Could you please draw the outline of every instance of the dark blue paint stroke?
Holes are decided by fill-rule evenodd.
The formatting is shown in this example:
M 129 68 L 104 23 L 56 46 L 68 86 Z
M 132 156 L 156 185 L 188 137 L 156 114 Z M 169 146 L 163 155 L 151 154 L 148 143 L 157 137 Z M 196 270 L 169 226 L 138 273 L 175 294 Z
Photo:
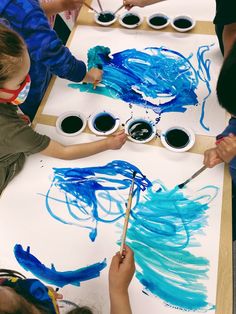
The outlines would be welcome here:
M 63 223 L 69 223 L 53 214 L 59 203 L 64 204 L 71 217 L 71 224 L 81 222 L 80 214 L 83 210 L 85 223 L 84 227 L 91 228 L 90 240 L 94 241 L 97 234 L 97 223 L 114 223 L 124 216 L 126 198 L 121 197 L 120 192 L 128 194 L 134 170 L 137 172 L 135 180 L 134 201 L 132 205 L 129 228 L 127 235 L 127 241 L 134 251 L 137 268 L 136 276 L 143 286 L 148 295 L 152 294 L 160 298 L 168 305 L 188 311 L 193 311 L 214 309 L 214 305 L 208 304 L 207 299 L 207 292 L 205 284 L 208 280 L 209 262 L 206 258 L 195 255 L 191 249 L 200 246 L 197 236 L 202 235 L 208 223 L 208 214 L 209 204 L 218 193 L 218 188 L 214 186 L 207 186 L 191 195 L 186 195 L 186 188 L 180 189 L 176 187 L 168 190 L 160 181 L 151 181 L 135 166 L 125 161 L 117 160 L 100 167 L 76 168 L 55 168 L 53 183 L 46 196 L 47 208 L 51 216 Z M 65 192 L 65 199 L 53 198 L 51 192 L 53 187 Z
M 177 188 L 169 190 L 159 182 L 160 187 L 147 189 L 144 199 L 140 201 L 138 207 L 132 211 L 132 216 L 129 223 L 129 227 L 127 235 L 127 242 L 133 249 L 135 253 L 135 260 L 138 265 L 136 275 L 139 280 L 145 287 L 146 291 L 158 296 L 167 303 L 178 308 L 188 310 L 204 310 L 214 309 L 215 307 L 207 303 L 207 291 L 201 280 L 207 280 L 207 274 L 209 270 L 209 261 L 203 257 L 198 257 L 190 253 L 189 249 L 200 245 L 196 241 L 195 235 L 201 233 L 207 225 L 207 211 L 209 207 L 209 202 L 218 194 L 218 189 L 213 185 L 199 191 L 200 195 L 190 199 L 183 195 L 183 191 Z
M 35 256 L 30 253 L 30 247 L 27 247 L 27 250 L 25 252 L 20 244 L 15 244 L 14 251 L 15 257 L 20 265 L 27 271 L 29 271 L 35 276 L 45 282 L 59 287 L 63 287 L 69 284 L 77 286 L 80 286 L 81 282 L 96 278 L 100 276 L 100 272 L 107 266 L 106 260 L 105 258 L 103 262 L 99 262 L 76 270 L 60 272 L 56 270 L 53 264 L 52 264 L 51 268 L 48 268 L 38 260 Z
M 46 195 L 46 206 L 49 213 L 53 218 L 65 224 L 78 225 L 90 230 L 89 238 L 94 241 L 97 235 L 97 226 L 98 222 L 107 223 L 115 222 L 123 216 L 125 211 L 125 200 L 122 198 L 117 198 L 117 191 L 128 190 L 132 180 L 133 172 L 136 171 L 137 173 L 135 180 L 135 187 L 134 191 L 135 195 L 133 203 L 134 208 L 138 202 L 140 195 L 140 191 L 145 190 L 147 186 L 151 186 L 151 182 L 143 175 L 137 167 L 125 161 L 116 160 L 104 166 L 99 167 L 77 168 L 54 168 L 54 177 L 51 186 Z M 75 222 L 69 222 L 55 213 L 55 209 L 58 203 L 65 203 L 66 210 Z M 52 195 L 53 186 L 64 192 L 63 199 L 55 198 Z M 115 197 L 111 196 L 114 191 Z M 106 206 L 102 205 L 105 200 Z
M 203 46 L 199 47 L 197 54 L 198 64 L 198 68 L 199 68 L 198 72 L 198 76 L 200 79 L 200 80 L 204 82 L 207 88 L 208 92 L 208 93 L 204 98 L 202 104 L 202 109 L 200 118 L 200 122 L 203 127 L 204 128 L 208 131 L 209 131 L 209 127 L 207 127 L 204 123 L 204 118 L 206 102 L 211 93 L 211 89 L 210 80 L 211 82 L 210 69 L 211 61 L 208 59 L 204 59 L 204 56 L 205 52 L 210 50 L 210 47 L 214 46 L 212 45 L 210 46 Z
M 206 100 L 211 92 L 210 87 L 210 61 L 205 59 L 205 53 L 210 49 L 209 46 L 200 46 L 197 53 L 198 69 L 194 68 L 190 61 L 193 55 L 191 53 L 188 58 L 176 51 L 161 47 L 149 47 L 141 51 L 134 49 L 129 49 L 110 55 L 110 49 L 102 46 L 98 46 L 91 48 L 88 52 L 88 68 L 102 66 L 104 70 L 102 84 L 105 85 L 94 89 L 92 84 L 70 84 L 67 86 L 78 89 L 83 92 L 88 92 L 102 94 L 109 97 L 122 99 L 125 102 L 138 105 L 152 110 L 159 115 L 169 112 L 185 112 L 188 106 L 198 105 L 198 98 L 196 92 L 199 82 L 199 78 L 206 86 L 209 94 L 204 98 L 201 116 L 201 124 L 206 130 L 207 128 L 203 123 Z M 154 103 L 151 99 L 159 99 L 159 104 Z

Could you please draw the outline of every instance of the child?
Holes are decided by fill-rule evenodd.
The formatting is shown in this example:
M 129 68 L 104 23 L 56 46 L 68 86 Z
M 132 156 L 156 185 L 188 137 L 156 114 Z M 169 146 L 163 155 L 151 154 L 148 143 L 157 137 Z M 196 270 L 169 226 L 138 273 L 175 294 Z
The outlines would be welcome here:
M 92 83 L 101 81 L 102 71 L 98 69 L 92 68 L 90 71 L 86 72 L 86 65 L 82 62 L 73 57 L 68 48 L 63 46 L 56 33 L 50 27 L 48 20 L 39 4 L 38 0 L 0 0 L 0 16 L 8 21 L 11 28 L 21 35 L 25 41 L 28 49 L 31 61 L 30 74 L 32 81 L 30 91 L 27 98 L 20 107 L 23 112 L 30 117 L 31 121 L 33 119 L 51 78 L 53 74 L 66 79 L 76 82 L 83 81 L 87 83 Z
M 50 139 L 48 136 L 39 134 L 26 124 L 17 114 L 17 105 L 23 102 L 28 93 L 30 85 L 30 78 L 28 74 L 30 66 L 30 61 L 26 46 L 18 34 L 0 23 L 0 131 L 0 194 L 12 178 L 22 169 L 26 156 L 40 152 L 45 155 L 68 160 L 80 158 L 88 156 L 111 149 L 118 149 L 122 147 L 127 138 L 123 130 L 112 137 L 90 143 L 65 146 Z
M 128 10 L 130 9 L 134 6 L 144 7 L 150 5 L 163 1 L 164 0 L 124 0 L 123 3 L 124 4 L 126 9 Z
M 0 313 L 6 313 L 11 314 L 15 313 L 34 314 L 46 314 L 44 313 L 56 314 L 60 313 L 60 308 L 58 307 L 57 300 L 62 299 L 62 295 L 58 294 L 51 288 L 45 286 L 39 281 L 35 279 L 26 279 L 24 276 L 17 272 L 5 270 L 0 270 Z M 109 275 L 109 289 L 111 306 L 110 311 L 111 314 L 132 314 L 129 300 L 128 287 L 135 271 L 133 252 L 127 245 L 125 248 L 125 257 L 121 260 L 120 254 L 118 252 L 113 258 L 110 266 Z M 92 314 L 92 311 L 86 307 L 80 307 L 75 305 L 74 309 L 68 312 L 72 314 Z

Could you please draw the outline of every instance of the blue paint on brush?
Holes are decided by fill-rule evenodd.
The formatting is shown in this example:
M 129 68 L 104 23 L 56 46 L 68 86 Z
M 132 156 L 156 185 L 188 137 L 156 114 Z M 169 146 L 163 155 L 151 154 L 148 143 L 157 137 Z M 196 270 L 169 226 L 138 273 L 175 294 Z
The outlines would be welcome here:
M 119 160 L 116 160 L 104 166 L 99 167 L 77 168 L 54 168 L 54 177 L 51 186 L 48 191 L 46 197 L 46 208 L 51 216 L 62 223 L 72 225 L 76 225 L 88 229 L 91 241 L 95 240 L 97 236 L 97 229 L 98 223 L 110 223 L 115 222 L 124 216 L 126 199 L 119 192 L 123 190 L 128 190 L 130 186 L 134 172 L 137 172 L 134 191 L 135 196 L 132 204 L 136 206 L 140 196 L 140 191 L 145 190 L 147 186 L 151 186 L 151 182 L 143 175 L 137 167 L 127 162 Z M 57 197 L 53 197 L 53 189 L 63 191 L 61 200 Z M 62 210 L 59 206 L 61 202 L 64 205 Z M 65 219 L 65 215 L 69 218 Z
M 127 234 L 127 242 L 135 252 L 135 259 L 138 266 L 136 274 L 137 278 L 144 286 L 147 291 L 159 297 L 171 306 L 186 310 L 198 310 L 215 309 L 214 305 L 208 304 L 207 299 L 207 290 L 203 283 L 207 281 L 209 268 L 209 261 L 203 257 L 196 256 L 190 252 L 190 249 L 199 245 L 194 236 L 201 233 L 207 225 L 207 211 L 209 207 L 209 202 L 218 194 L 218 188 L 214 186 L 208 187 L 199 191 L 200 195 L 193 198 L 189 199 L 177 187 L 169 191 L 161 182 L 155 182 L 159 185 L 158 189 L 148 188 L 143 199 L 139 203 L 138 207 L 132 211 L 132 216 L 129 222 L 129 228 Z
M 110 54 L 110 49 L 102 46 L 97 46 L 90 49 L 88 53 L 88 69 L 101 64 L 103 68 L 103 75 L 102 84 L 105 86 L 94 89 L 92 84 L 70 84 L 67 86 L 78 89 L 82 92 L 88 92 L 100 94 L 108 97 L 121 99 L 126 102 L 138 105 L 152 110 L 159 115 L 169 112 L 185 112 L 188 106 L 193 106 L 198 105 L 199 101 L 196 93 L 199 83 L 199 79 L 207 88 L 207 94 L 204 98 L 202 105 L 202 110 L 200 123 L 204 129 L 207 129 L 203 122 L 204 118 L 204 110 L 207 99 L 211 93 L 210 86 L 210 61 L 205 59 L 205 54 L 210 48 L 210 46 L 199 46 L 197 54 L 198 67 L 196 70 L 189 60 L 194 56 L 191 54 L 187 57 L 176 51 L 161 47 L 149 47 L 141 51 L 134 49 L 128 49 L 114 54 Z M 154 102 L 155 99 L 159 100 Z
M 45 282 L 59 287 L 63 287 L 69 284 L 77 286 L 80 286 L 81 282 L 89 280 L 96 278 L 100 276 L 100 272 L 107 266 L 106 260 L 105 258 L 103 262 L 99 262 L 76 270 L 70 271 L 65 271 L 61 272 L 56 270 L 52 263 L 51 269 L 47 267 L 38 260 L 35 256 L 30 253 L 30 247 L 27 247 L 27 250 L 25 252 L 20 244 L 15 244 L 14 251 L 15 257 L 20 265 L 27 271 L 29 271 L 35 276 Z

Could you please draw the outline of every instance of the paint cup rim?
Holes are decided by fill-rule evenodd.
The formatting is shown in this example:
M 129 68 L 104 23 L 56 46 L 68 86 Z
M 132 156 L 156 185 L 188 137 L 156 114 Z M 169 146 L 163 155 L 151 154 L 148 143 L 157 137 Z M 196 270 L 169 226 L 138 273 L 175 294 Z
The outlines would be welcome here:
M 56 121 L 56 129 L 58 133 L 64 136 L 68 136 L 69 137 L 78 135 L 83 132 L 87 124 L 87 120 L 85 116 L 79 112 L 77 111 L 69 111 L 65 112 L 58 117 Z M 83 123 L 83 127 L 82 125 L 81 129 L 76 132 L 72 133 L 68 133 L 64 132 L 61 128 L 61 124 L 64 119 L 71 116 L 75 116 L 79 117 L 82 121 Z
M 109 26 L 113 24 L 117 19 L 117 15 L 115 15 L 113 14 L 115 13 L 109 10 L 104 10 L 103 13 L 110 13 L 114 15 L 114 18 L 114 19 L 108 22 L 103 22 L 98 20 L 98 16 L 102 13 L 101 12 L 99 13 L 95 13 L 94 15 L 94 19 L 97 24 L 104 26 Z
M 196 20 L 192 17 L 190 15 L 180 14 L 182 15 L 178 15 L 173 18 L 170 22 L 171 25 L 176 31 L 181 32 L 187 32 L 194 28 L 196 24 Z M 178 19 L 182 19 L 180 18 L 185 19 L 191 22 L 193 24 L 190 27 L 186 28 L 180 28 L 174 25 L 174 22 Z
M 131 12 L 128 11 L 124 12 L 124 13 L 120 15 L 119 20 L 120 25 L 126 28 L 131 29 L 135 28 L 142 24 L 143 20 L 143 18 L 140 14 L 136 12 Z M 126 24 L 122 21 L 123 19 L 126 15 L 137 15 L 135 16 L 139 17 L 139 22 L 135 24 L 130 25 Z
M 136 117 L 129 120 L 125 123 L 125 127 L 124 128 L 129 140 L 135 143 L 142 144 L 150 142 L 156 135 L 157 129 L 156 131 L 156 127 L 154 121 L 151 120 L 144 117 Z M 150 125 L 152 129 L 152 133 L 149 138 L 146 139 L 141 141 L 142 140 L 137 140 L 133 138 L 129 135 L 129 126 L 136 121 L 141 121 L 146 122 Z
M 106 110 L 101 110 L 103 111 L 98 111 L 94 113 L 91 115 L 90 116 L 88 120 L 88 126 L 91 132 L 97 135 L 107 136 L 108 135 L 112 134 L 119 128 L 120 124 L 120 118 L 115 115 L 115 114 L 111 112 Z M 109 130 L 107 131 L 101 131 L 97 130 L 94 126 L 94 122 L 95 118 L 99 116 L 100 115 L 104 114 L 104 113 L 108 114 L 113 117 L 115 121 L 115 125 Z
M 146 18 L 147 23 L 151 28 L 156 29 L 161 29 L 167 27 L 170 23 L 170 19 L 166 14 L 161 12 L 156 12 L 158 13 L 154 13 L 150 15 Z M 165 24 L 159 26 L 157 25 L 152 24 L 150 21 L 153 17 L 158 17 L 156 16 L 166 18 L 166 20 L 167 20 Z
M 169 150 L 175 152 L 185 152 L 191 149 L 195 143 L 195 135 L 192 129 L 188 128 L 189 127 L 175 126 L 171 126 L 173 127 L 169 127 L 163 130 L 162 131 L 160 137 L 162 145 Z M 184 147 L 180 148 L 176 148 L 169 145 L 166 140 L 165 135 L 168 131 L 174 130 L 175 129 L 176 129 L 184 131 L 189 137 L 189 143 Z

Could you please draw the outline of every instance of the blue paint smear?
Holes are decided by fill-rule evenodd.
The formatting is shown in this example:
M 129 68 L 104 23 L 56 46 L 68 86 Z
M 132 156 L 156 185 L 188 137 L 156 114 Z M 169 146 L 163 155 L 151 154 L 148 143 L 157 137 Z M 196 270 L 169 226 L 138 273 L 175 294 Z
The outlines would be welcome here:
M 209 261 L 203 257 L 198 257 L 190 253 L 189 249 L 200 245 L 195 240 L 195 235 L 201 233 L 207 225 L 207 217 L 208 203 L 218 194 L 218 188 L 212 186 L 201 190 L 200 195 L 190 199 L 186 198 L 181 189 L 180 191 L 177 187 L 169 191 L 161 182 L 156 182 L 160 186 L 157 188 L 148 188 L 145 194 L 145 199 L 141 200 L 137 208 L 132 210 L 132 216 L 129 223 L 129 227 L 127 235 L 127 242 L 133 249 L 135 253 L 135 259 L 138 266 L 136 276 L 146 289 L 146 291 L 158 296 L 167 303 L 182 309 L 193 310 L 205 310 L 214 309 L 215 307 L 207 303 L 207 291 L 201 280 L 207 280 L 207 274 L 209 270 Z M 210 189 L 214 195 L 211 198 L 208 193 Z
M 210 202 L 217 196 L 219 188 L 215 186 L 207 186 L 195 192 L 193 196 L 187 194 L 187 188 L 180 189 L 176 187 L 172 189 L 167 189 L 164 184 L 157 180 L 151 181 L 135 166 L 125 161 L 115 160 L 104 166 L 83 168 L 54 168 L 54 178 L 51 186 L 46 196 L 47 209 L 52 217 L 63 223 L 69 223 L 54 213 L 60 203 L 65 206 L 65 211 L 71 215 L 71 220 L 69 224 L 81 226 L 83 216 L 85 223 L 82 227 L 90 229 L 90 240 L 95 241 L 97 234 L 98 223 L 115 223 L 120 229 L 124 226 L 118 221 L 124 216 L 127 198 L 124 194 L 128 194 L 134 170 L 137 172 L 127 239 L 128 244 L 134 249 L 137 269 L 136 275 L 148 295 L 152 294 L 160 298 L 169 306 L 190 311 L 206 311 L 216 308 L 207 302 L 207 292 L 205 284 L 208 280 L 209 262 L 206 258 L 194 255 L 194 248 L 200 246 L 197 236 L 203 235 L 208 223 L 208 211 Z M 64 194 L 64 199 L 56 198 L 52 196 L 53 187 Z
M 196 70 L 189 60 L 193 57 L 192 53 L 187 57 L 176 51 L 161 47 L 149 47 L 141 51 L 134 49 L 128 49 L 111 55 L 109 47 L 97 46 L 91 48 L 88 52 L 88 69 L 102 65 L 104 73 L 102 83 L 105 86 L 100 86 L 94 89 L 92 84 L 68 84 L 69 87 L 78 89 L 82 92 L 87 92 L 101 94 L 108 97 L 120 99 L 130 104 L 135 104 L 152 110 L 159 115 L 169 112 L 185 112 L 188 106 L 193 106 L 198 105 L 199 101 L 196 93 L 200 80 L 207 89 L 207 93 L 203 101 L 200 123 L 204 129 L 210 130 L 204 123 L 204 117 L 206 101 L 211 93 L 210 84 L 210 60 L 205 58 L 205 53 L 210 50 L 210 46 L 199 46 L 196 57 L 199 66 Z M 158 103 L 153 101 L 158 98 Z
M 30 253 L 30 247 L 27 247 L 27 250 L 25 252 L 20 244 L 15 244 L 14 251 L 15 257 L 20 265 L 27 271 L 29 271 L 35 276 L 45 282 L 59 287 L 63 287 L 66 285 L 71 284 L 79 287 L 81 282 L 96 278 L 100 276 L 100 272 L 107 266 L 106 259 L 102 262 L 96 263 L 76 270 L 60 272 L 56 270 L 53 264 L 52 264 L 51 268 L 48 268 L 38 260 L 35 256 Z
M 126 198 L 125 200 L 123 196 L 117 197 L 120 191 L 129 189 L 134 171 L 137 172 L 134 191 L 135 195 L 133 204 L 137 204 L 140 196 L 140 191 L 145 190 L 147 186 L 151 186 L 151 182 L 143 175 L 137 167 L 125 161 L 115 160 L 105 166 L 98 167 L 78 168 L 54 168 L 54 177 L 51 186 L 48 191 L 46 197 L 46 207 L 50 215 L 55 219 L 65 224 L 76 225 L 89 229 L 89 236 L 92 241 L 96 240 L 97 232 L 97 226 L 99 222 L 108 223 L 114 222 L 124 216 Z M 54 187 L 64 192 L 62 199 L 56 198 L 52 196 Z M 65 204 L 63 212 L 57 213 L 58 203 Z M 63 218 L 65 210 L 73 220 L 68 221 Z

